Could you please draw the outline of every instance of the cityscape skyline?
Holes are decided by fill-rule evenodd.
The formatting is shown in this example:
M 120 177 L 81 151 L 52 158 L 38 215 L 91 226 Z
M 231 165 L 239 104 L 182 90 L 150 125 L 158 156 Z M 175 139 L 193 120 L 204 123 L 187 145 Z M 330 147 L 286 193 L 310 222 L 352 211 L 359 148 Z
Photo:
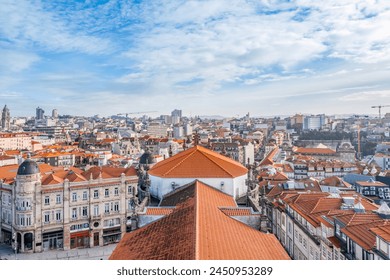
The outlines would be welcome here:
M 37 2 L 4 0 L 0 12 L 0 80 L 0 99 L 9 107 L 12 116 L 33 116 L 37 107 L 43 108 L 47 113 L 55 108 L 62 114 L 91 116 L 96 115 L 108 116 L 120 113 L 140 111 L 157 111 L 156 116 L 166 114 L 178 107 L 189 115 L 220 115 L 228 117 L 249 114 L 256 116 L 307 114 L 365 114 L 376 115 L 379 111 L 370 106 L 387 105 L 390 95 L 390 44 L 389 39 L 390 3 L 383 1 L 330 1 L 324 3 L 285 1 L 232 1 L 217 0 L 212 2 L 196 1 L 111 1 Z

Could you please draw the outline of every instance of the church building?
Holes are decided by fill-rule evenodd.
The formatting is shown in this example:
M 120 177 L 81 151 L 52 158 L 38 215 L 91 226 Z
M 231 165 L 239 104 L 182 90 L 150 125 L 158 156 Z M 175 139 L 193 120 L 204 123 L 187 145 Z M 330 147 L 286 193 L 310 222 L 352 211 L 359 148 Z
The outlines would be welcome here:
M 201 146 L 197 145 L 191 148 L 173 156 L 154 165 L 149 171 L 151 183 L 150 192 L 152 196 L 160 200 L 167 194 L 182 186 L 192 182 L 198 180 L 231 196 L 236 199 L 245 196 L 247 192 L 247 187 L 245 182 L 247 178 L 248 169 L 238 162 Z

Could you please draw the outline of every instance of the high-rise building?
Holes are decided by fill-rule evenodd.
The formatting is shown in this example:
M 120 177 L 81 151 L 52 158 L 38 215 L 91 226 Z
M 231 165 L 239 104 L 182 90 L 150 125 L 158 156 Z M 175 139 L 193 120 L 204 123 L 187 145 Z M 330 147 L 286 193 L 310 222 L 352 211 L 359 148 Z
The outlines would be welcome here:
M 7 106 L 8 105 L 5 105 L 2 112 L 1 119 L 1 127 L 3 131 L 7 131 L 10 130 L 10 112 Z
M 44 114 L 45 112 L 42 108 L 38 107 L 37 109 L 36 107 L 36 119 L 38 120 L 42 120 L 44 118 Z
M 323 114 L 319 115 L 312 116 L 314 115 L 304 117 L 303 129 L 306 130 L 320 130 L 325 123 L 325 115 Z
M 58 117 L 58 110 L 57 109 L 53 109 L 52 112 L 52 118 L 53 118 L 57 119 Z
M 180 118 L 182 117 L 182 110 L 180 110 L 176 109 L 172 111 L 171 114 L 172 117 L 177 116 Z

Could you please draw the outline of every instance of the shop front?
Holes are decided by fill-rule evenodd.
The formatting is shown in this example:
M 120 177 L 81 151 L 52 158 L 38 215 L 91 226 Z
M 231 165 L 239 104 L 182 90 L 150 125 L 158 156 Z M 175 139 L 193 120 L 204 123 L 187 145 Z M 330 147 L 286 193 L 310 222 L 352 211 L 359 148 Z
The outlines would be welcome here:
M 89 229 L 88 230 L 82 231 L 71 233 L 70 236 L 70 247 L 71 249 L 78 248 L 84 248 L 89 247 L 90 235 Z
M 116 228 L 112 228 L 104 230 L 103 231 L 103 244 L 105 245 L 119 242 L 121 238 L 121 228 L 119 227 L 114 227 Z

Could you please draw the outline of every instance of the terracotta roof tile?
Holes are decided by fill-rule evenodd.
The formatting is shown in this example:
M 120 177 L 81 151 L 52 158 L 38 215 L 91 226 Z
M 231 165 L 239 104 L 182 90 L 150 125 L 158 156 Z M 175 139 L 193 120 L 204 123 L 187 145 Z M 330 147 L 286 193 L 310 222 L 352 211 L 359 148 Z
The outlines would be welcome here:
M 228 208 L 224 207 L 226 208 L 220 208 L 220 209 L 225 215 L 230 216 L 253 216 L 260 215 L 260 213 L 256 213 L 252 212 L 251 208 Z
M 150 175 L 167 178 L 235 178 L 247 174 L 247 169 L 239 163 L 218 153 L 202 147 L 200 146 L 195 146 L 158 163 L 151 168 L 149 172 Z
M 160 216 L 161 215 L 163 216 L 171 214 L 174 210 L 174 208 L 162 207 L 148 207 L 147 206 L 145 215 L 156 215 Z
M 0 179 L 2 179 L 4 183 L 10 183 L 14 182 L 14 179 L 16 175 L 19 165 L 15 164 L 13 165 L 9 165 L 0 167 Z
M 351 225 L 357 225 L 369 223 L 383 220 L 378 214 L 374 213 L 354 213 L 352 214 L 348 214 L 339 216 L 336 218 L 346 226 Z
M 329 148 L 307 148 L 299 147 L 292 150 L 296 153 L 305 154 L 336 154 L 336 151 L 333 150 Z
M 332 237 L 328 237 L 328 240 L 335 246 L 333 247 L 340 248 L 341 248 L 341 244 L 339 239 L 337 237 L 333 236 Z
M 53 174 L 49 174 L 51 175 L 48 175 L 42 179 L 42 185 L 49 185 L 62 183 L 64 180 L 61 178 Z
M 344 233 L 355 242 L 364 249 L 368 251 L 373 249 L 375 245 L 376 239 L 376 238 L 375 234 L 371 231 L 370 232 L 370 228 L 374 228 L 384 224 L 384 220 L 378 220 L 380 221 L 375 221 L 371 222 L 355 224 L 356 225 L 350 225 L 340 230 Z
M 390 242 L 390 224 L 384 224 L 386 225 L 376 227 L 374 228 L 369 229 L 375 234 L 387 242 Z
M 153 259 L 157 260 L 174 259 L 197 259 L 201 260 L 240 259 L 284 259 L 289 259 L 288 255 L 274 235 L 262 233 L 224 214 L 219 208 L 230 208 L 237 207 L 234 199 L 222 192 L 197 181 L 184 187 L 173 195 L 167 197 L 172 204 L 178 203 L 174 211 L 170 214 L 159 220 L 133 232 L 127 233 L 112 253 L 109 259 Z M 173 198 L 173 196 L 185 195 L 186 199 Z

